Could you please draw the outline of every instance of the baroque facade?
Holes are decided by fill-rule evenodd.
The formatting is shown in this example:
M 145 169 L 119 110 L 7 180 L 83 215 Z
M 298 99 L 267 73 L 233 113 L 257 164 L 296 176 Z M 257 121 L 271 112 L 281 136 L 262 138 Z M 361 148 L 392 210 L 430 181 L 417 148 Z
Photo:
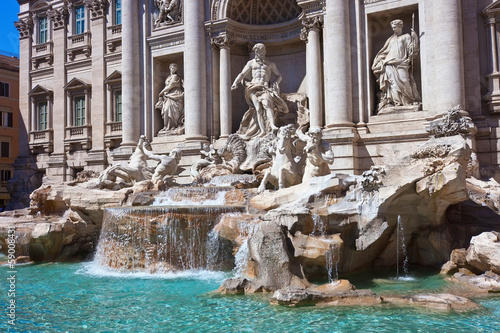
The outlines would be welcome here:
M 252 47 L 257 43 L 265 43 L 268 58 L 274 62 L 282 76 L 280 91 L 290 97 L 286 101 L 297 118 L 299 109 L 308 111 L 308 125 L 323 128 L 323 139 L 332 145 L 335 157 L 331 170 L 358 174 L 376 164 L 390 163 L 395 156 L 427 140 L 430 135 L 426 128 L 450 109 L 460 104 L 462 114 L 471 118 L 476 126 L 467 137 L 485 173 L 499 176 L 500 152 L 500 109 L 498 25 L 500 1 L 474 0 L 355 0 L 80 0 L 20 0 L 19 20 L 16 25 L 20 33 L 20 106 L 23 121 L 20 165 L 29 165 L 54 180 L 70 181 L 82 170 L 101 171 L 109 165 L 126 162 L 142 134 L 149 139 L 155 152 L 164 154 L 177 147 L 183 151 L 182 165 L 187 166 L 200 157 L 199 151 L 207 141 L 221 147 L 229 136 L 237 131 L 247 108 L 242 87 L 231 89 L 232 81 L 253 55 Z M 372 70 L 374 60 L 392 33 L 391 24 L 396 18 L 404 22 L 403 33 L 411 33 L 418 41 L 418 55 L 412 58 L 407 70 L 413 78 L 412 85 L 418 92 L 418 103 L 411 107 L 398 106 L 380 111 L 381 91 L 377 77 Z M 184 114 L 173 117 L 182 130 L 172 130 L 172 124 L 161 118 L 169 110 L 160 103 L 169 97 L 163 94 L 174 62 L 178 94 L 185 99 L 178 104 Z

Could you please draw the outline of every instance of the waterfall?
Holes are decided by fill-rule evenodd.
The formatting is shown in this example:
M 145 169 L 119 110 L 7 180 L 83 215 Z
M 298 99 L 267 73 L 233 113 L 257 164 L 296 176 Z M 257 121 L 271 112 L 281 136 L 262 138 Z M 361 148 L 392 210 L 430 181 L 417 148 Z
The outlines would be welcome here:
M 400 278 L 400 252 L 401 250 L 401 254 L 404 258 L 402 267 L 403 271 L 405 277 L 408 276 L 408 269 L 409 259 L 407 253 L 404 233 L 404 229 L 401 216 L 399 215 L 398 214 L 397 225 L 397 261 L 396 259 L 397 267 L 397 278 Z
M 340 247 L 335 244 L 330 244 L 328 249 L 325 254 L 326 266 L 328 274 L 328 279 L 329 283 L 335 283 L 339 278 L 339 269 L 338 269 L 340 258 Z
M 226 204 L 226 194 L 235 188 L 225 186 L 221 186 L 217 187 L 183 187 L 171 188 L 166 191 L 159 193 L 152 204 L 152 206 L 165 206 L 169 205 L 182 206 L 197 206 L 201 205 L 206 206 L 222 206 Z
M 233 271 L 235 275 L 240 277 L 244 276 L 248 269 L 249 255 L 248 240 L 245 240 L 238 250 L 235 256 L 235 267 Z
M 243 207 L 236 206 L 226 207 L 200 206 L 196 207 L 143 207 L 109 208 L 105 210 L 101 234 L 94 262 L 99 265 L 120 271 L 170 272 L 184 270 L 206 269 L 216 266 L 229 255 L 219 253 L 225 248 L 217 243 L 215 237 L 211 232 L 219 215 L 230 212 L 243 211 Z
M 313 236 L 317 236 L 326 235 L 327 233 L 327 226 L 324 222 L 323 217 L 319 215 L 314 214 L 312 215 L 313 225 L 313 229 L 311 233 Z

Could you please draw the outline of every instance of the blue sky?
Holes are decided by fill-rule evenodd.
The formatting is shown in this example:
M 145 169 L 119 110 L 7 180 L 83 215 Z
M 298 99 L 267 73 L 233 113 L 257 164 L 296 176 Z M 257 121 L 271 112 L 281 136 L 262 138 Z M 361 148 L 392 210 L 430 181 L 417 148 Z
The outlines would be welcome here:
M 0 17 L 0 30 L 1 34 L 0 39 L 0 53 L 4 54 L 13 55 L 9 53 L 19 54 L 19 34 L 17 30 L 14 26 L 14 21 L 18 21 L 17 15 L 19 11 L 19 5 L 17 0 L 1 0 Z

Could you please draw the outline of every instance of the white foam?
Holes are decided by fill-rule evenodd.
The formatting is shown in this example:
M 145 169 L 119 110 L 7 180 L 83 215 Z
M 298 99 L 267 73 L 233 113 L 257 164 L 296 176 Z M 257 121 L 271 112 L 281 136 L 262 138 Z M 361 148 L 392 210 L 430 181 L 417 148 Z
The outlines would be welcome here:
M 142 271 L 119 271 L 110 269 L 102 266 L 94 262 L 83 263 L 83 267 L 77 270 L 75 274 L 92 276 L 93 277 L 110 277 L 114 278 L 137 279 L 186 279 L 209 280 L 223 281 L 224 279 L 228 277 L 228 273 L 219 271 L 199 270 L 192 270 L 172 272 L 149 273 Z

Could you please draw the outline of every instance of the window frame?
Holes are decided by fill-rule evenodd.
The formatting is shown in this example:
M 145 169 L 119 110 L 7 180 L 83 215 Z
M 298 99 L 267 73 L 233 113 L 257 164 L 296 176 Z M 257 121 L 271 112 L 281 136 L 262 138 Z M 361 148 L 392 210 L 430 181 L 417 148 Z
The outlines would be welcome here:
M 73 115 L 73 122 L 72 126 L 77 127 L 86 125 L 86 96 L 83 94 L 78 94 L 73 96 L 72 95 Z M 77 103 L 80 102 L 80 105 Z
M 122 7 L 121 0 L 114 0 L 114 15 L 113 19 L 114 25 L 121 25 L 122 23 Z
M 113 121 L 116 122 L 122 122 L 123 117 L 122 90 L 120 87 L 119 89 L 115 89 L 113 92 Z M 118 100 L 119 97 L 119 102 Z
M 77 35 L 82 34 L 86 32 L 86 9 L 84 5 L 82 4 L 83 5 L 76 6 L 74 10 L 74 25 L 75 23 L 74 29 L 75 35 Z M 81 14 L 81 17 L 78 16 Z
M 36 120 L 37 118 L 36 125 L 36 130 L 39 131 L 44 131 L 49 129 L 49 101 L 47 100 L 40 100 L 36 102 Z M 45 110 L 44 114 L 42 114 L 40 106 L 43 104 L 45 106 Z
M 38 19 L 38 44 L 43 44 L 49 42 L 49 20 L 47 16 L 40 16 Z M 44 24 L 41 23 L 44 22 Z
M 11 156 L 11 142 L 9 141 L 0 141 L 0 158 L 10 158 Z M 5 154 L 5 150 L 4 148 L 5 144 L 7 147 L 7 154 Z M 5 156 L 6 155 L 8 156 Z
M 0 97 L 10 97 L 10 83 L 6 82 L 0 82 Z

